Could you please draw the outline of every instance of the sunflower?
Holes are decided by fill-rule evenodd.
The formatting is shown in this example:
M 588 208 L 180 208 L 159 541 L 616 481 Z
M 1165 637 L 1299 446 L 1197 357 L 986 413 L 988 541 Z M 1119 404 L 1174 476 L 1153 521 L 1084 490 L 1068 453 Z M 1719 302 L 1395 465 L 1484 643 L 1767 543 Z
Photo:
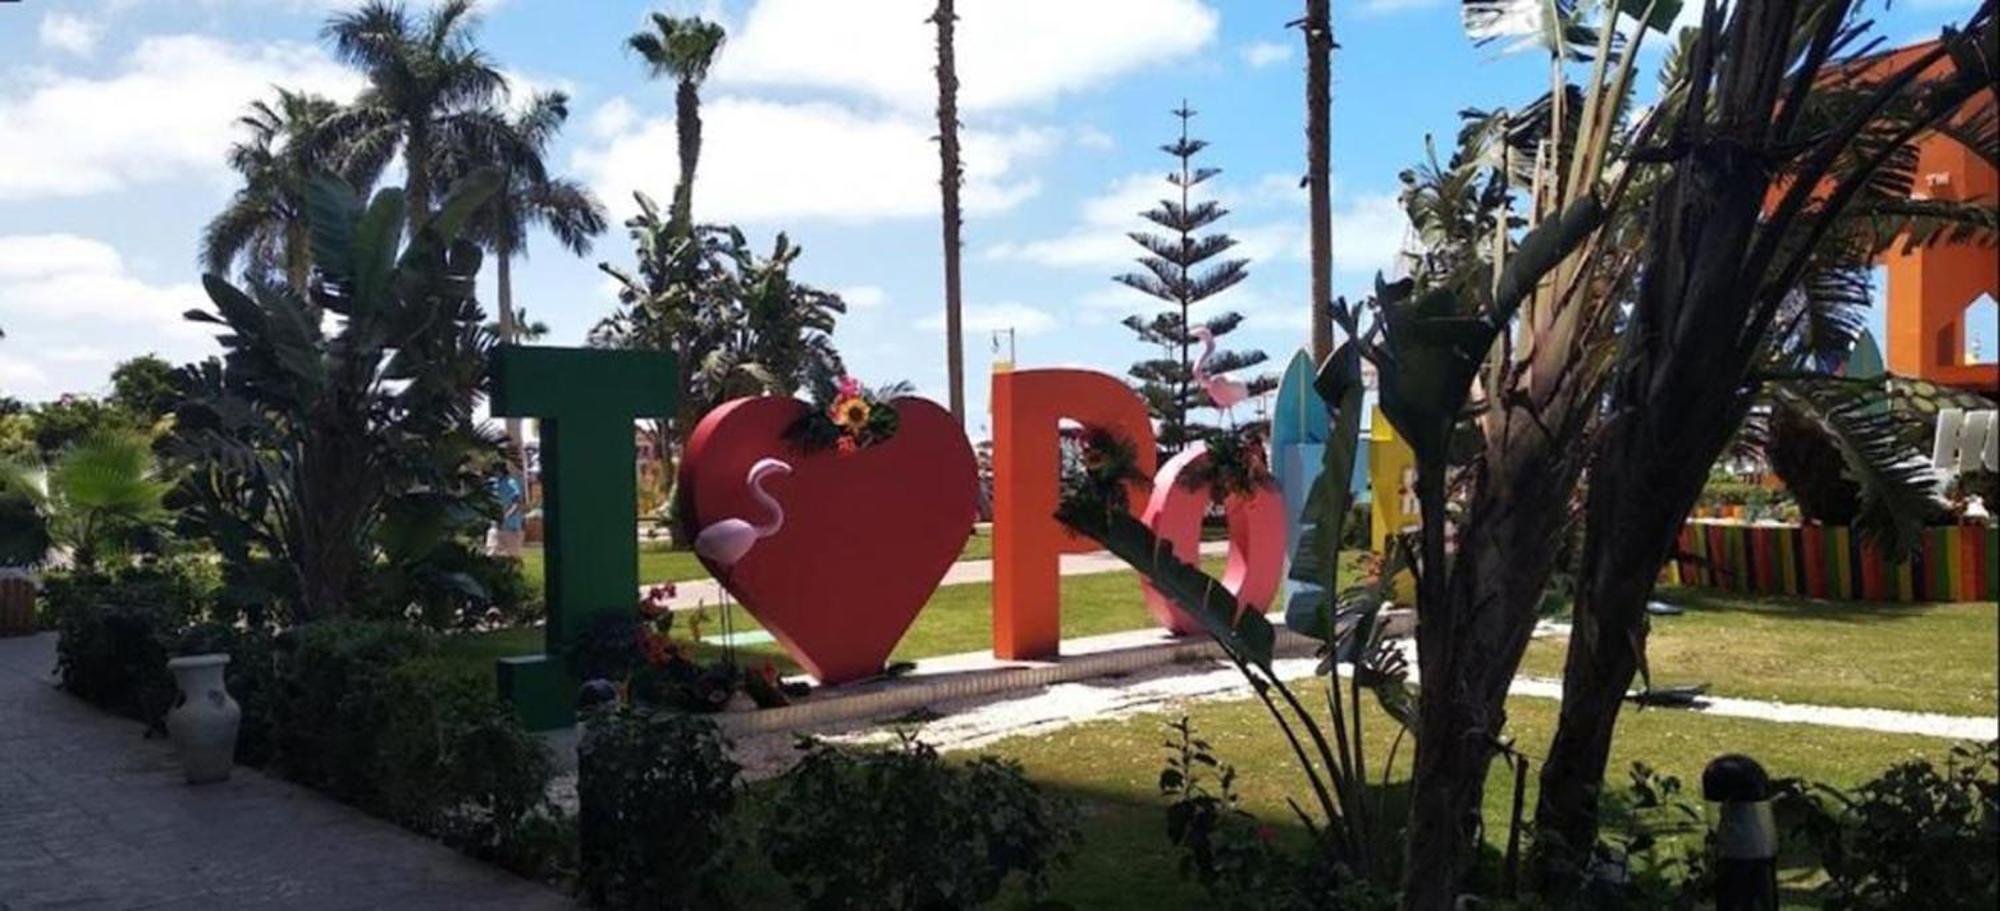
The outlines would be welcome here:
M 850 433 L 858 433 L 866 427 L 870 416 L 870 407 L 866 400 L 859 396 L 851 395 L 840 398 L 830 408 L 830 416 L 835 424 Z

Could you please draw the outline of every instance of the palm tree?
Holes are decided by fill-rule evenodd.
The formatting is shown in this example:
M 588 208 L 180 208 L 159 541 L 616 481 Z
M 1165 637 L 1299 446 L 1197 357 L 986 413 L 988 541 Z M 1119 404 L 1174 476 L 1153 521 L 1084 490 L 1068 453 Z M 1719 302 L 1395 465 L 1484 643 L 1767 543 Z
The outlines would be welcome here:
M 69 550 L 78 569 L 94 570 L 102 559 L 128 553 L 140 546 L 168 515 L 163 500 L 172 485 L 160 477 L 150 437 L 140 432 L 104 431 L 88 436 L 63 451 L 49 470 L 18 462 L 0 463 L 0 488 L 16 507 L 28 506 L 27 516 L 40 515 L 42 530 L 26 526 L 21 530 L 9 529 L 9 543 L 18 535 L 31 543 L 14 548 L 29 554 L 37 541 L 44 549 L 50 541 Z
M 1307 119 L 1308 167 L 1306 179 L 1309 194 L 1311 262 L 1311 346 L 1315 362 L 1322 361 L 1332 352 L 1331 287 L 1330 118 L 1330 79 L 1331 53 L 1335 46 L 1330 18 L 1330 0 L 1307 0 L 1305 17 L 1293 23 L 1301 29 L 1307 50 Z
M 511 280 L 511 259 L 525 254 L 529 228 L 543 227 L 564 247 L 579 257 L 589 253 L 593 239 L 608 227 L 605 208 L 583 184 L 572 179 L 549 175 L 546 163 L 547 150 L 568 117 L 567 95 L 559 91 L 536 94 L 517 115 L 489 113 L 503 128 L 471 137 L 481 144 L 444 148 L 432 165 L 441 190 L 447 192 L 457 180 L 485 168 L 499 172 L 501 186 L 469 221 L 465 235 L 495 253 L 499 311 L 499 336 L 503 344 L 516 341 L 516 319 Z
M 588 254 L 593 239 L 608 227 L 604 208 L 587 188 L 575 180 L 549 175 L 545 160 L 548 148 L 568 117 L 567 96 L 561 92 L 537 93 L 520 112 L 511 117 L 494 113 L 503 128 L 467 138 L 487 141 L 481 146 L 443 148 L 435 167 L 441 190 L 448 193 L 456 181 L 487 168 L 498 173 L 502 183 L 467 224 L 466 236 L 492 251 L 495 257 L 499 316 L 496 334 L 503 345 L 519 340 L 519 322 L 513 300 L 511 261 L 516 255 L 525 255 L 528 229 L 539 225 L 576 256 Z M 518 454 L 521 438 L 520 419 L 508 418 L 505 423 L 510 444 Z
M 956 75 L 954 34 L 956 18 L 953 0 L 940 0 L 931 19 L 937 30 L 938 119 L 941 163 L 940 187 L 942 192 L 948 374 L 950 410 L 962 426 L 965 419 L 962 319 L 961 239 L 962 221 L 959 195 L 962 179 L 957 112 L 958 79 Z
M 334 101 L 307 92 L 278 88 L 275 102 L 255 101 L 238 123 L 249 131 L 249 138 L 233 145 L 228 152 L 229 166 L 243 177 L 245 183 L 204 229 L 200 254 L 203 271 L 226 275 L 240 258 L 246 270 L 281 270 L 292 288 L 303 291 L 312 266 L 304 201 L 306 182 L 313 172 L 339 165 L 337 136 L 331 126 L 340 109 Z M 344 173 L 349 182 L 373 183 L 374 173 Z
M 342 132 L 351 132 L 350 159 L 361 163 L 386 162 L 400 147 L 407 174 L 408 219 L 413 234 L 430 214 L 436 190 L 433 171 L 441 149 L 481 147 L 494 143 L 504 123 L 492 104 L 506 95 L 506 81 L 491 59 L 472 42 L 472 0 L 446 0 L 431 10 L 421 23 L 415 22 L 400 3 L 372 0 L 353 11 L 332 17 L 321 31 L 340 59 L 364 71 L 370 81 L 351 108 L 340 115 Z
M 671 211 L 671 222 L 685 230 L 691 223 L 692 186 L 700 153 L 701 131 L 699 89 L 725 40 L 725 31 L 721 25 L 696 17 L 674 17 L 659 12 L 650 15 L 654 30 L 634 33 L 627 39 L 627 47 L 644 58 L 651 77 L 670 77 L 676 80 L 676 124 L 679 176 Z

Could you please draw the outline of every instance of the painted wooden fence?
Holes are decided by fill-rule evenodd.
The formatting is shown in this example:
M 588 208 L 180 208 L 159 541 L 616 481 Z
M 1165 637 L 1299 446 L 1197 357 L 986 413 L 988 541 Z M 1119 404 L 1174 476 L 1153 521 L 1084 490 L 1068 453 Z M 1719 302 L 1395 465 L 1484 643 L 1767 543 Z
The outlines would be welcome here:
M 1748 594 L 1882 601 L 2000 601 L 2000 528 L 1976 526 L 1942 526 L 1925 529 L 1920 549 L 1906 563 L 1892 563 L 1847 527 L 1806 526 L 1698 519 L 1687 523 L 1678 540 L 1680 555 L 1663 567 L 1662 583 L 1695 586 Z

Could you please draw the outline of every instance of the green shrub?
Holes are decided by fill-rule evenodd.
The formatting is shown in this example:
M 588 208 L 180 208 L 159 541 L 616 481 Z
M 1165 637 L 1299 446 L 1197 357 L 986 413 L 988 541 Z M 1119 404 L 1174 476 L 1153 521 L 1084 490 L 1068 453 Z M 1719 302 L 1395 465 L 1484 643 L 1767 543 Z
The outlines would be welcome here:
M 551 875 L 567 864 L 568 825 L 546 796 L 554 765 L 541 741 L 521 725 L 510 707 L 499 699 L 490 680 L 439 658 L 420 658 L 397 665 L 386 678 L 388 715 L 379 737 L 380 753 L 390 772 L 381 785 L 385 814 L 407 827 L 431 835 L 467 853 L 531 876 Z
M 944 761 L 931 747 L 907 735 L 897 747 L 886 750 L 848 750 L 817 742 L 804 743 L 804 756 L 777 783 L 770 812 L 759 833 L 764 854 L 807 909 L 917 909 L 974 907 L 994 898 L 1011 875 L 1018 874 L 1029 894 L 1040 894 L 1052 869 L 1067 860 L 1067 852 L 1078 837 L 1069 805 L 1041 793 L 1016 762 L 984 757 L 963 764 Z
M 1201 884 L 1211 907 L 1231 911 L 1313 911 L 1322 907 L 1356 911 L 1394 908 L 1394 894 L 1354 875 L 1323 850 L 1303 851 L 1280 841 L 1274 828 L 1240 807 L 1235 788 L 1237 769 L 1216 756 L 1208 742 L 1195 736 L 1192 724 L 1184 717 L 1168 726 L 1174 735 L 1166 744 L 1170 754 L 1158 780 L 1159 791 L 1168 800 L 1166 836 L 1180 854 L 1180 874 Z M 1377 847 L 1390 851 L 1400 846 L 1386 843 Z
M 433 653 L 437 644 L 430 634 L 395 623 L 325 622 L 292 630 L 290 655 L 282 660 L 282 680 L 276 710 L 275 762 L 286 776 L 377 813 L 387 808 L 386 786 L 397 772 L 381 750 L 382 732 L 387 728 L 393 706 L 388 677 L 402 662 Z
M 616 908 L 720 908 L 729 905 L 724 886 L 734 852 L 728 824 L 736 799 L 739 767 L 729 756 L 726 742 L 716 727 L 706 719 L 660 710 L 629 706 L 596 711 L 586 719 L 578 753 L 579 871 L 582 894 L 595 905 Z
M 434 656 L 437 644 L 433 635 L 398 624 L 331 622 L 311 625 L 293 632 L 290 656 L 282 658 L 273 736 L 278 767 L 288 776 L 473 855 L 532 876 L 552 876 L 569 865 L 567 823 L 546 797 L 554 766 L 541 742 L 523 727 L 487 679 Z
M 1342 549 L 1365 550 L 1370 548 L 1372 535 L 1372 506 L 1368 503 L 1356 501 L 1350 504 L 1339 544 Z
M 1824 785 L 1790 789 L 1783 801 L 1803 818 L 1798 827 L 1820 858 L 1829 879 L 1820 892 L 1828 909 L 1888 909 L 1922 907 L 1938 909 L 1990 909 L 2000 905 L 2000 740 L 1978 745 L 1957 746 L 1943 771 L 1922 759 L 1901 763 L 1848 793 Z
M 55 573 L 45 579 L 44 605 L 59 631 L 57 670 L 63 689 L 105 709 L 143 721 L 156 731 L 178 693 L 166 665 L 185 626 L 205 614 L 213 595 L 192 565 L 182 561 L 164 561 L 110 572 Z

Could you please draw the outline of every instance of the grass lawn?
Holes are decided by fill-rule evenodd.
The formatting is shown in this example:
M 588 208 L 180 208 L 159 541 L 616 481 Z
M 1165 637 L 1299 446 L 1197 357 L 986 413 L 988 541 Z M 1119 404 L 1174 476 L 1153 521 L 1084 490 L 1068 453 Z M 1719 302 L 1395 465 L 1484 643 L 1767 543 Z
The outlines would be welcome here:
M 1119 721 L 1086 723 L 1050 734 L 1001 741 L 983 751 L 1021 760 L 1035 781 L 1078 802 L 1086 841 L 1071 867 L 1054 879 L 1054 897 L 1080 908 L 1175 908 L 1200 906 L 1199 887 L 1178 878 L 1177 860 L 1164 835 L 1164 805 L 1156 790 L 1171 715 L 1150 714 Z M 1727 750 L 1751 753 L 1776 776 L 1802 776 L 1849 786 L 1873 777 L 1894 762 L 1921 755 L 1941 762 L 1951 743 L 1942 740 L 1704 716 L 1656 709 L 1622 715 L 1606 792 L 1623 792 L 1634 759 L 1676 776 L 1698 797 L 1699 772 L 1710 758 Z M 1258 702 L 1248 700 L 1192 705 L 1187 711 L 1224 761 L 1237 765 L 1243 806 L 1283 832 L 1299 838 L 1301 829 L 1284 802 L 1287 796 L 1306 801 L 1310 793 L 1287 747 Z M 1545 749 L 1555 722 L 1557 702 L 1522 698 L 1510 702 L 1509 730 L 1532 756 Z M 1507 835 L 1511 774 L 1497 763 L 1484 793 L 1489 866 L 1495 869 Z M 1371 770 L 1378 768 L 1393 733 L 1392 722 L 1370 705 L 1366 724 L 1374 742 Z M 1814 869 L 1790 869 L 1784 874 L 1792 900 L 1805 904 L 1805 887 L 1819 875 Z M 1320 685 L 1309 681 L 1294 685 L 1303 702 L 1318 706 Z M 1407 781 L 1410 744 L 1404 743 L 1394 778 Z M 1532 814 L 1535 782 L 1531 768 L 1527 806 Z
M 1663 592 L 1662 599 L 1688 609 L 1684 615 L 1653 618 L 1647 654 L 1655 681 L 1661 685 L 1707 683 L 1715 695 L 1826 705 L 1879 708 L 1973 716 L 1994 716 L 2000 688 L 2000 609 L 1990 602 L 1922 605 L 1740 597 L 1684 589 Z M 1566 641 L 1546 638 L 1532 643 L 1520 668 L 1523 675 L 1560 677 Z

